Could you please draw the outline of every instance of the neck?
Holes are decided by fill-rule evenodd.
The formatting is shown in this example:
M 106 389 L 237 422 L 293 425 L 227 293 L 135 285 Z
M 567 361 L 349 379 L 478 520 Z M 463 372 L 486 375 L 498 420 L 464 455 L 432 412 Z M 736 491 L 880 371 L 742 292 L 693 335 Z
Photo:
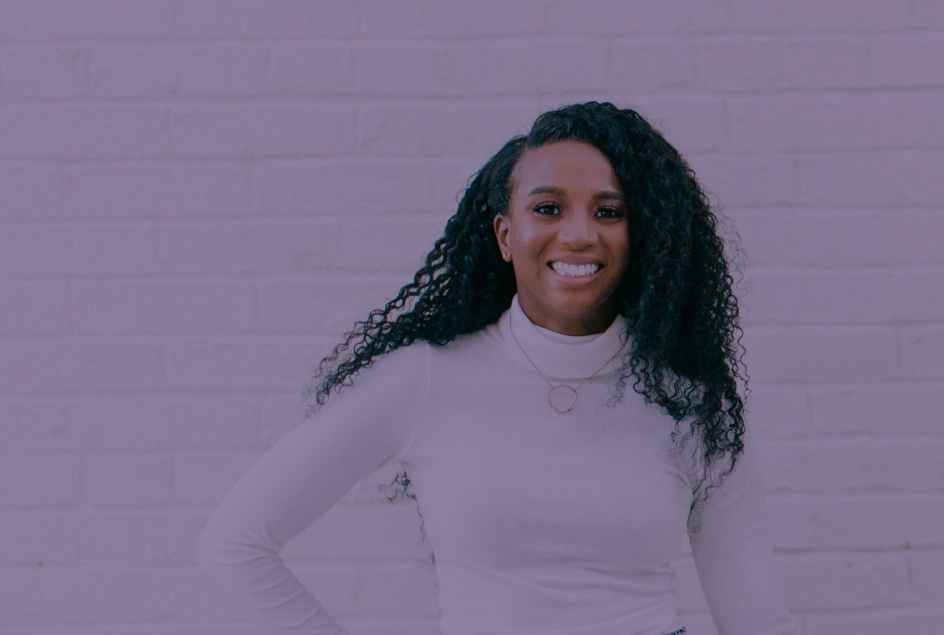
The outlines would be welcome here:
M 533 371 L 536 367 L 542 373 L 553 378 L 568 379 L 584 379 L 597 371 L 621 349 L 625 353 L 623 337 L 626 324 L 625 318 L 617 314 L 611 324 L 602 332 L 579 335 L 570 335 L 550 330 L 533 323 L 521 308 L 515 295 L 510 306 L 501 317 L 496 328 L 505 349 L 519 364 Z M 607 367 L 617 364 L 620 356 L 616 356 Z
M 608 303 L 604 310 L 588 318 L 576 318 L 571 321 L 554 320 L 543 317 L 538 312 L 527 300 L 523 303 L 520 302 L 520 296 L 515 296 L 519 298 L 519 305 L 522 311 L 534 325 L 562 335 L 575 336 L 584 336 L 605 333 L 613 323 L 618 313 L 613 303 Z

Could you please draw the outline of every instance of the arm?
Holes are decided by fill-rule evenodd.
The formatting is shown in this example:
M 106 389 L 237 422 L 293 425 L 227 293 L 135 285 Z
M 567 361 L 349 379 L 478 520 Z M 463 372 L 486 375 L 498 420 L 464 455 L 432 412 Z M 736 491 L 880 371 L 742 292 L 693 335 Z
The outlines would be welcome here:
M 237 604 L 245 607 L 251 618 L 269 634 L 347 635 L 347 631 L 331 618 L 320 604 L 284 564 L 278 552 L 287 542 L 315 522 L 362 478 L 406 454 L 425 408 L 429 382 L 428 343 L 419 341 L 374 360 L 373 365 L 360 371 L 310 419 L 292 431 L 268 451 L 243 475 L 212 515 L 195 548 L 196 561 Z
M 769 536 L 766 503 L 763 490 L 763 479 L 751 431 L 744 435 L 744 451 L 732 473 L 725 476 L 722 485 L 708 490 L 708 498 L 701 512 L 701 532 L 688 533 L 698 576 L 720 635 L 797 635 L 797 628 L 786 606 Z M 712 474 L 728 469 L 726 458 L 723 465 L 712 466 Z

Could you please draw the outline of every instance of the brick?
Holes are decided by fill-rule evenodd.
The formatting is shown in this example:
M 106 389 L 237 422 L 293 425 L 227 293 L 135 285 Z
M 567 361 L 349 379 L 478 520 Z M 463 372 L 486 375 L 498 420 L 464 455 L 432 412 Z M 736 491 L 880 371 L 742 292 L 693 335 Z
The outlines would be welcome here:
M 175 478 L 173 503 L 178 506 L 183 505 L 217 506 L 238 481 L 259 458 L 260 452 L 244 453 L 233 453 L 229 452 L 224 455 L 179 455 L 174 458 L 174 474 Z
M 265 106 L 243 104 L 212 107 L 180 106 L 175 108 L 172 123 L 173 131 L 172 152 L 181 156 L 209 158 L 311 156 L 322 156 L 349 150 L 354 146 L 353 117 L 349 109 L 328 109 L 291 105 Z
M 107 228 L 90 223 L 86 226 L 64 227 L 34 227 L 11 225 L 0 226 L 0 268 L 8 278 L 41 278 L 68 275 L 137 275 L 157 272 L 159 268 L 154 235 L 146 228 Z
M 0 577 L 0 593 L 4 598 L 5 609 L 0 619 L 0 625 L 7 627 L 41 626 L 47 630 L 52 625 L 73 627 L 94 626 L 100 629 L 106 625 L 153 622 L 165 618 L 171 609 L 166 571 L 135 571 L 111 570 L 41 569 L 28 571 L 18 570 L 4 572 Z
M 103 390 L 112 391 L 154 389 L 158 388 L 160 373 L 160 343 L 103 340 L 86 342 L 81 341 L 52 343 L 37 342 L 0 344 L 0 357 L 6 361 L 0 367 L 0 384 L 16 393 L 31 394 L 64 394 Z
M 179 95 L 189 97 L 218 96 L 239 96 L 256 95 L 266 92 L 266 75 L 268 64 L 268 50 L 265 46 L 242 44 L 235 46 L 205 46 L 189 49 L 181 56 L 181 64 L 179 70 Z
M 8 452 L 17 452 L 38 453 L 56 451 L 76 450 L 77 446 L 71 428 L 65 418 L 65 406 L 47 399 L 19 402 L 12 399 L 5 399 L 0 402 L 0 420 L 4 421 L 0 429 L 0 446 Z
M 875 83 L 887 89 L 894 87 L 926 87 L 939 88 L 944 80 L 944 68 L 939 62 L 944 56 L 944 39 L 940 35 L 928 36 L 923 35 L 903 37 L 896 35 L 876 38 L 871 42 L 872 77 Z
M 438 64 L 435 84 L 427 78 L 422 81 L 426 85 L 415 92 L 400 90 L 398 94 L 412 97 L 418 94 L 430 94 L 467 97 L 516 96 L 522 98 L 512 105 L 531 105 L 536 81 L 554 81 L 557 77 L 552 70 L 543 65 L 546 60 L 539 58 L 533 53 L 529 54 L 518 44 L 504 45 L 484 43 L 442 46 L 435 54 Z M 600 48 L 584 46 L 578 58 L 590 63 L 600 63 Z M 397 79 L 405 70 L 388 67 L 379 69 L 383 74 L 393 71 L 392 78 Z M 567 55 L 552 47 L 543 50 L 549 55 Z M 605 70 L 601 64 L 590 75 L 597 77 Z M 569 85 L 571 76 L 561 85 Z M 572 71 L 572 63 L 567 67 Z M 367 92 L 375 92 L 372 87 Z
M 352 219 L 339 222 L 338 238 L 341 254 L 332 264 L 331 269 L 337 271 L 375 272 L 386 275 L 405 274 L 412 274 L 425 265 L 425 258 L 445 229 L 439 219 L 397 218 L 387 219 Z M 390 236 L 398 236 L 398 240 L 391 240 Z
M 97 38 L 146 39 L 169 36 L 173 33 L 176 5 L 173 0 L 88 0 L 81 4 L 65 0 L 8 0 L 0 5 L 0 39 L 7 42 Z
M 901 146 L 904 129 L 901 103 L 895 98 L 853 97 L 826 98 L 788 97 L 773 98 L 766 96 L 762 98 L 732 99 L 728 105 L 729 149 L 740 152 L 813 152 L 827 150 L 868 150 L 897 148 Z
M 939 236 L 944 235 L 944 216 L 936 209 L 929 210 L 892 210 L 887 215 L 887 248 L 895 257 L 896 261 L 907 264 L 936 264 L 944 261 L 944 241 L 939 240 Z
M 903 111 L 904 129 L 901 142 L 907 148 L 940 150 L 944 149 L 944 98 L 924 94 L 905 97 L 903 101 Z
M 686 158 L 691 153 L 717 151 L 723 147 L 727 133 L 725 125 L 725 106 L 722 99 L 710 96 L 688 96 L 674 98 L 670 97 L 650 96 L 636 97 L 633 91 L 629 91 L 626 99 L 620 99 L 621 107 L 628 107 L 638 112 L 658 131 Z
M 743 345 L 750 354 L 746 359 L 755 380 L 771 382 L 810 382 L 835 381 L 838 376 L 844 381 L 883 381 L 897 376 L 897 350 L 895 333 L 889 328 L 865 326 L 856 327 L 844 326 L 812 327 L 745 328 Z
M 607 76 L 607 51 L 606 46 L 579 42 L 562 44 L 550 43 L 536 43 L 521 50 L 525 84 L 539 91 L 550 91 L 565 87 L 572 91 L 595 91 L 611 89 L 611 81 Z M 481 72 L 487 72 L 484 67 Z
M 520 126 L 517 130 L 507 131 L 504 139 L 499 143 L 493 143 L 487 151 L 476 157 L 470 155 L 456 158 L 444 157 L 430 166 L 431 180 L 430 189 L 431 197 L 424 207 L 433 212 L 433 217 L 439 220 L 440 226 L 444 231 L 448 219 L 456 213 L 460 202 L 475 174 L 493 154 L 515 135 L 526 134 L 531 125 L 527 117 L 522 117 Z M 415 206 L 414 211 L 425 209 L 420 206 Z
M 69 523 L 70 529 L 65 539 L 79 547 L 74 553 L 71 562 L 77 564 L 124 567 L 134 564 L 164 566 L 173 565 L 192 565 L 194 545 L 206 521 L 205 512 L 162 510 L 104 511 L 76 514 Z
M 815 433 L 807 402 L 807 396 L 790 387 L 780 387 L 768 385 L 756 386 L 751 385 L 746 401 L 747 412 L 745 416 L 747 429 L 756 430 L 759 439 L 770 440 L 771 446 L 779 439 L 804 438 Z
M 939 527 L 944 520 L 944 500 L 937 494 L 892 493 L 846 494 L 811 497 L 803 495 L 772 499 L 768 507 L 769 524 L 772 542 L 778 548 L 794 550 L 885 550 L 924 547 L 940 550 L 943 541 Z
M 69 195 L 68 212 L 70 217 L 82 216 L 97 218 L 115 217 L 124 219 L 157 217 L 161 218 L 228 217 L 246 213 L 249 203 L 249 178 L 243 170 L 233 166 L 199 165 L 136 165 L 91 166 L 74 168 L 72 188 Z
M 70 321 L 68 286 L 65 282 L 53 282 L 40 283 L 35 282 L 23 283 L 0 283 L 0 336 L 14 337 L 18 335 L 62 335 L 70 332 Z
M 849 323 L 888 323 L 902 321 L 944 321 L 944 305 L 934 295 L 944 286 L 944 273 L 914 272 L 902 273 L 865 271 L 805 274 L 757 274 L 753 276 L 756 289 L 750 303 L 751 320 L 766 324 L 829 323 L 839 325 Z M 886 298 L 887 302 L 877 305 L 874 300 L 875 296 Z
M 575 3 L 564 0 L 553 0 L 545 4 L 547 13 L 545 33 L 556 35 L 570 35 L 577 33 L 587 36 L 604 35 L 622 37 L 631 36 L 646 36 L 715 30 L 723 25 L 726 11 L 725 3 L 717 1 L 691 3 L 678 0 L 669 0 L 641 5 L 632 3 L 614 3 L 603 0 Z
M 81 98 L 90 96 L 92 91 L 89 79 L 89 63 L 91 52 L 88 47 L 81 46 L 65 47 L 61 46 L 49 47 L 30 46 L 32 47 L 11 47 L 4 51 L 3 64 L 2 90 L 5 100 L 12 102 L 25 99 Z
M 814 427 L 818 432 L 827 433 L 888 434 L 890 421 L 894 421 L 894 433 L 901 436 L 912 435 L 936 435 L 940 433 L 939 413 L 944 409 L 944 395 L 938 386 L 912 383 L 893 383 L 895 384 L 840 387 L 824 387 L 811 393 L 810 397 Z
M 944 27 L 944 5 L 938 0 L 911 0 L 912 20 L 912 25 L 925 29 L 932 29 Z
M 17 510 L 5 509 L 0 514 L 0 535 L 4 535 L 4 540 L 0 541 L 0 562 L 6 570 L 14 566 L 25 567 L 40 567 L 52 564 L 66 563 L 72 561 L 79 552 L 77 548 L 76 524 L 73 510 L 54 511 L 38 510 Z
M 923 606 L 933 608 L 944 605 L 944 553 L 926 552 L 911 552 L 906 555 L 909 574 L 910 590 L 913 598 Z
M 169 341 L 165 344 L 165 369 L 163 387 L 178 390 L 242 390 L 297 389 L 299 380 L 307 371 L 307 367 L 311 360 L 303 348 L 309 344 L 306 337 L 303 345 L 298 341 L 291 341 L 284 337 L 254 341 L 239 337 L 209 341 L 204 336 L 193 339 L 180 339 Z M 299 308 L 293 305 L 293 312 Z
M 444 74 L 441 70 L 441 59 L 446 50 L 432 46 L 392 45 L 366 45 L 355 49 L 355 90 L 360 93 L 375 95 L 386 95 L 409 94 L 415 97 L 427 96 L 439 86 Z M 499 75 L 507 73 L 508 69 L 501 69 Z
M 255 299 L 252 285 L 245 282 L 217 283 L 135 281 L 126 283 L 110 281 L 106 282 L 74 282 L 72 314 L 75 332 L 86 334 L 207 334 L 244 333 L 252 328 Z
M 749 207 L 794 204 L 798 201 L 797 186 L 797 172 L 794 159 L 788 156 L 773 154 L 736 155 L 732 154 L 692 154 L 686 156 L 701 186 L 710 197 L 712 204 L 719 202 L 725 207 Z
M 180 74 L 186 71 L 187 57 L 184 51 L 173 45 L 158 45 L 111 46 L 91 49 L 89 63 L 87 97 L 100 99 L 137 98 L 153 99 L 172 98 L 180 93 Z
M 901 371 L 903 376 L 910 378 L 929 378 L 940 379 L 944 378 L 944 371 L 940 362 L 944 357 L 944 329 L 937 325 L 933 324 L 927 327 L 918 326 L 909 328 L 903 328 L 901 335 Z M 940 301 L 935 298 L 926 300 L 940 307 Z
M 832 0 L 828 3 L 817 0 L 774 0 L 758 4 L 750 0 L 732 0 L 728 4 L 728 18 L 724 26 L 726 30 L 737 32 L 812 32 L 873 33 L 903 29 L 910 24 L 909 3 L 896 0 Z
M 609 46 L 610 66 L 610 81 L 630 94 L 658 93 L 669 89 L 690 88 L 694 84 L 695 74 L 695 61 L 691 47 L 687 42 L 674 40 L 649 43 L 614 43 Z
M 765 448 L 765 480 L 771 488 L 777 490 L 820 493 L 884 491 L 931 492 L 944 490 L 944 467 L 940 460 L 942 444 L 926 439 L 900 439 L 895 436 L 844 439 L 822 438 L 806 441 L 772 444 Z
M 395 296 L 400 286 L 394 283 L 383 285 L 379 282 L 366 282 L 355 278 L 339 282 L 324 282 L 320 284 L 288 281 L 261 284 L 259 289 L 260 309 L 260 328 L 285 333 L 305 333 L 317 328 L 321 333 L 340 333 L 352 329 L 355 321 L 366 320 L 372 309 L 380 309 Z M 402 276 L 404 285 L 406 276 Z
M 362 606 L 373 615 L 392 618 L 398 617 L 413 618 L 419 615 L 433 616 L 437 614 L 438 604 L 437 599 L 438 585 L 434 568 L 423 562 L 412 562 L 408 564 L 383 567 L 377 565 L 358 567 L 357 572 L 364 577 L 359 580 L 359 587 L 362 591 Z
M 96 508 L 107 507 L 145 507 L 164 506 L 170 501 L 172 478 L 170 455 L 142 455 L 123 454 L 121 455 L 94 455 L 85 457 L 86 494 L 89 505 Z
M 201 51 L 185 50 L 160 45 L 144 44 L 101 45 L 77 43 L 71 46 L 57 45 L 34 45 L 11 48 L 5 57 L 3 87 L 6 98 L 11 101 L 28 100 L 149 98 L 172 98 L 179 90 L 179 74 L 188 72 L 188 64 L 200 58 Z
M 542 4 L 532 0 L 509 3 L 498 0 L 484 0 L 475 4 L 455 3 L 444 3 L 428 0 L 406 0 L 394 4 L 381 0 L 367 0 L 362 7 L 359 33 L 363 36 L 379 36 L 409 39 L 432 38 L 468 38 L 471 33 L 477 38 L 504 36 L 519 37 L 540 35 L 548 30 L 545 20 L 546 11 Z M 495 19 L 499 14 L 502 19 Z
M 877 151 L 869 153 L 829 153 L 800 156 L 797 160 L 799 202 L 808 205 L 873 208 L 878 207 L 938 206 L 944 202 L 944 181 L 936 178 L 944 169 L 944 152 Z
M 167 633 L 174 635 L 181 633 L 190 635 L 190 629 L 185 624 L 196 624 L 198 631 L 194 631 L 192 635 L 200 635 L 204 631 L 209 634 L 217 632 L 221 635 L 233 635 L 244 632 L 234 625 L 226 627 L 218 625 L 217 630 L 211 630 L 213 624 L 229 625 L 236 619 L 242 618 L 241 623 L 252 629 L 245 631 L 245 635 L 258 635 L 259 628 L 247 618 L 243 599 L 230 597 L 216 580 L 211 579 L 204 571 L 173 572 L 169 574 L 170 585 L 169 592 L 176 622 L 172 632 L 167 624 L 162 625 L 163 631 L 153 633 L 157 635 Z
M 461 96 L 530 95 L 528 87 L 538 81 L 555 81 L 554 77 L 539 57 L 524 58 L 520 46 L 495 44 L 490 45 L 462 43 L 448 46 L 403 44 L 367 45 L 355 49 L 356 69 L 355 92 L 367 96 L 407 96 L 415 98 L 439 95 Z M 598 54 L 599 74 L 605 73 L 602 56 Z M 591 54 L 584 52 L 580 59 L 586 60 Z
M 843 267 L 900 263 L 903 253 L 888 243 L 889 226 L 899 222 L 881 214 L 855 211 L 845 212 L 833 212 L 829 210 L 805 209 L 775 214 L 764 211 L 739 213 L 735 219 L 737 231 L 743 241 L 742 247 L 748 253 L 752 266 L 788 265 L 805 266 L 815 265 Z M 757 284 L 756 293 L 764 293 L 765 287 Z
M 219 451 L 253 451 L 259 448 L 258 430 L 259 410 L 254 398 L 244 396 L 186 395 L 176 394 L 162 398 L 154 396 L 148 398 L 98 395 L 70 401 L 65 407 L 64 419 L 76 444 L 87 452 L 103 453 L 114 452 L 159 452 L 204 450 Z
M 904 558 L 898 554 L 863 554 L 818 556 L 816 560 L 805 558 L 786 562 L 783 571 L 784 594 L 790 606 L 804 611 L 817 610 L 904 608 L 910 606 L 907 567 Z
M 780 43 L 772 40 L 764 39 L 760 40 L 712 41 L 694 45 L 694 54 L 696 65 L 696 86 L 700 89 L 713 92 L 754 92 L 777 87 L 782 83 L 783 67 L 781 47 Z
M 357 29 L 359 4 L 355 3 L 340 3 L 329 0 L 278 0 L 274 2 L 261 0 L 188 0 L 177 8 L 176 36 L 185 39 L 209 40 L 216 39 L 278 39 L 323 37 L 334 38 L 344 38 L 355 34 Z
M 820 89 L 859 88 L 871 86 L 871 69 L 868 40 L 857 37 L 833 38 L 819 36 L 785 41 L 782 49 L 783 71 L 783 82 L 785 86 L 793 88 L 815 88 Z
M 824 612 L 800 616 L 803 621 L 802 632 L 807 635 L 833 635 L 837 633 L 854 633 L 858 635 L 885 635 L 896 632 L 932 635 L 938 631 L 944 617 L 944 610 L 933 608 L 912 608 L 901 610 L 873 611 L 864 610 L 850 611 Z
M 205 225 L 190 225 L 181 227 L 165 226 L 161 231 L 161 258 L 164 270 L 175 274 L 204 275 L 211 274 L 234 275 L 287 273 L 313 273 L 335 266 L 339 257 L 337 221 L 328 219 L 304 220 L 239 224 L 227 226 Z
M 266 77 L 266 90 L 269 94 L 285 96 L 306 95 L 318 95 L 333 96 L 352 92 L 355 80 L 355 47 L 342 44 L 319 45 L 285 43 L 269 46 L 269 71 Z
M 62 217 L 66 199 L 68 173 L 65 168 L 53 166 L 11 165 L 0 165 L 0 217 L 5 221 L 16 219 L 36 221 L 51 218 Z M 3 271 L 9 270 L 4 266 Z
M 141 105 L 129 106 L 64 107 L 60 105 L 44 106 L 31 105 L 10 107 L 0 112 L 0 139 L 4 140 L 0 147 L 0 158 L 14 158 L 77 159 L 81 158 L 114 159 L 157 157 L 165 154 L 168 146 L 168 113 L 167 108 Z
M 469 107 L 440 107 L 418 106 L 400 107 L 393 105 L 381 108 L 365 108 L 358 111 L 357 148 L 371 156 L 409 156 L 420 157 L 472 155 L 478 158 L 487 153 L 489 149 L 505 142 L 519 130 L 527 118 L 520 108 L 506 108 L 485 106 Z
M 82 495 L 81 478 L 82 470 L 80 454 L 63 452 L 61 453 L 27 454 L 4 454 L 0 463 L 0 508 L 13 507 L 51 507 L 72 506 L 80 501 Z
M 427 209 L 431 206 L 432 166 L 424 161 L 403 159 L 374 162 L 335 161 L 323 163 L 296 163 L 281 165 L 262 165 L 256 171 L 256 195 L 255 212 L 272 215 L 301 214 L 307 216 L 346 216 L 374 213 L 391 213 Z

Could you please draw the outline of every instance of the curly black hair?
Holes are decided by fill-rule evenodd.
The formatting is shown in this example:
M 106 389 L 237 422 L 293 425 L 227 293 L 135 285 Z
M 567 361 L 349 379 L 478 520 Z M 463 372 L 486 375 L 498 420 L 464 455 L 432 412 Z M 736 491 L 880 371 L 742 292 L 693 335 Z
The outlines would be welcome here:
M 526 150 L 565 140 L 583 141 L 597 148 L 611 163 L 626 197 L 631 256 L 628 269 L 615 293 L 632 342 L 617 373 L 616 394 L 620 401 L 626 377 L 634 375 L 633 389 L 676 421 L 671 439 L 677 440 L 680 420 L 689 419 L 690 426 L 682 441 L 699 435 L 703 473 L 694 491 L 689 517 L 691 531 L 700 531 L 696 503 L 707 499 L 707 487 L 718 486 L 743 452 L 743 405 L 736 388 L 739 369 L 733 331 L 740 331 L 738 307 L 717 227 L 718 219 L 692 170 L 676 149 L 636 111 L 594 101 L 564 106 L 540 115 L 527 134 L 513 137 L 474 175 L 453 215 L 419 271 L 382 310 L 373 310 L 320 364 L 305 394 L 316 399 L 306 418 L 327 401 L 330 391 L 376 358 L 419 339 L 440 347 L 461 335 L 478 331 L 498 320 L 517 291 L 513 266 L 501 259 L 492 221 L 497 214 L 509 215 L 509 205 L 517 183 L 516 166 Z M 728 470 L 702 490 L 711 466 L 728 455 Z M 327 369 L 356 338 L 352 354 L 328 373 Z M 410 485 L 405 471 L 393 482 Z

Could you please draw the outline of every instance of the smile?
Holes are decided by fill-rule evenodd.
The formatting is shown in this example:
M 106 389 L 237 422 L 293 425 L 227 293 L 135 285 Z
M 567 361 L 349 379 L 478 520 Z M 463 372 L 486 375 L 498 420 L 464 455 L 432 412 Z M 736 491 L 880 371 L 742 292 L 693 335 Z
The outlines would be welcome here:
M 595 271 L 581 275 L 573 273 L 563 273 L 555 270 L 551 263 L 548 263 L 548 267 L 551 271 L 554 278 L 559 280 L 563 283 L 571 285 L 583 285 L 595 281 L 604 267 L 600 264 Z M 586 268 L 581 271 L 586 271 Z

